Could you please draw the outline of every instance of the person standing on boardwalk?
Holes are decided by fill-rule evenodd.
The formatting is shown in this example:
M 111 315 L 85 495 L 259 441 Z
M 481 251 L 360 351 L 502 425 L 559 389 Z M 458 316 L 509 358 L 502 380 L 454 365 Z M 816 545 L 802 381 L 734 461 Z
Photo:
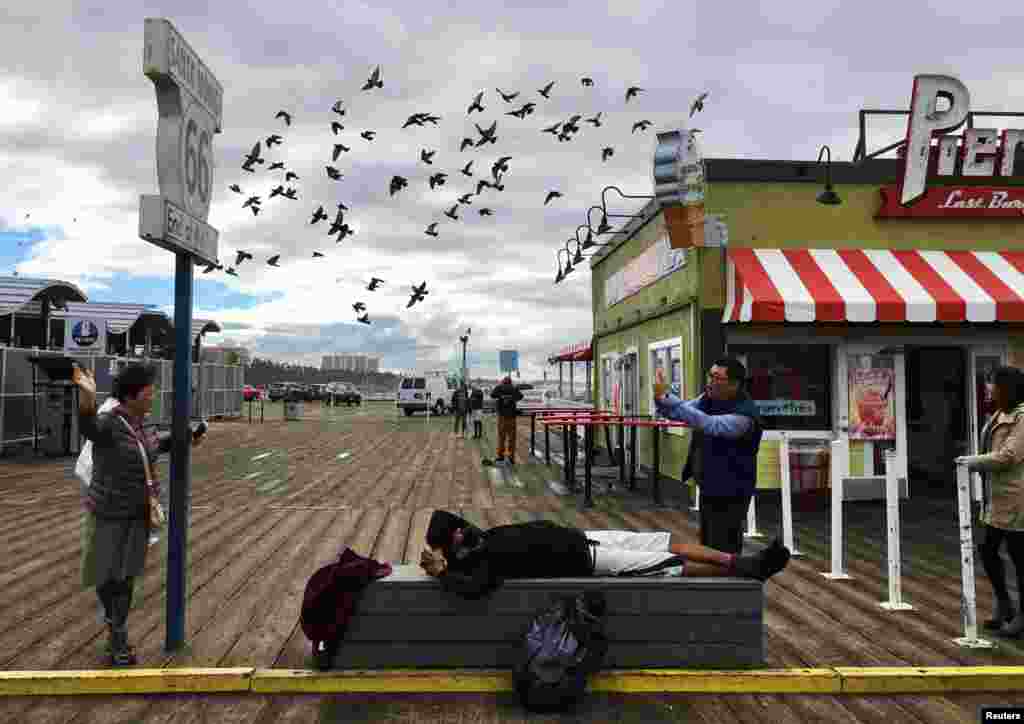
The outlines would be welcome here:
M 517 387 L 513 385 L 510 376 L 505 376 L 500 384 L 493 389 L 490 396 L 496 400 L 497 422 L 498 431 L 497 438 L 496 463 L 500 463 L 507 460 L 507 464 L 514 465 L 515 459 L 517 416 L 517 403 L 523 399 L 524 395 Z
M 482 437 L 482 427 L 483 415 L 484 397 L 482 389 L 474 387 L 470 396 L 470 411 L 474 429 L 473 438 L 478 439 Z
M 467 389 L 465 383 L 461 383 L 452 395 L 452 405 L 454 416 L 454 432 L 458 435 L 461 429 L 461 437 L 465 439 L 467 417 L 469 410 L 469 398 Z
M 691 401 L 682 401 L 667 390 L 662 370 L 658 370 L 654 387 L 654 398 L 658 413 L 670 419 L 686 422 L 692 427 L 689 451 L 680 482 L 693 478 L 700 489 L 700 541 L 702 545 L 730 553 L 741 554 L 743 542 L 743 524 L 756 486 L 757 456 L 763 431 L 757 406 L 743 390 L 747 370 L 742 363 L 732 357 L 716 360 L 709 372 L 704 393 Z
M 92 477 L 84 503 L 87 510 L 81 565 L 82 586 L 95 587 L 104 611 L 109 633 L 110 663 L 115 666 L 133 665 L 138 661 L 128 639 L 126 620 L 131 607 L 135 580 L 144 570 L 151 524 L 151 500 L 159 500 L 159 484 L 154 475 L 156 458 L 171 449 L 171 435 L 156 436 L 144 430 L 143 419 L 153 406 L 155 369 L 148 365 L 129 363 L 122 368 L 113 382 L 113 395 L 119 402 L 110 412 L 97 414 L 95 379 L 90 371 L 75 367 L 72 379 L 79 389 L 80 432 L 93 443 L 93 464 Z M 202 434 L 193 437 L 192 446 L 201 444 Z
M 992 584 L 996 599 L 994 617 L 983 624 L 984 628 L 1011 637 L 1017 637 L 1024 633 L 1024 612 L 1015 608 L 1007 588 L 1005 567 L 1000 554 L 1001 543 L 1006 542 L 1009 556 L 1016 570 L 1019 593 L 1024 591 L 1024 370 L 1006 366 L 995 369 L 987 386 L 995 410 L 981 432 L 980 454 L 957 457 L 956 462 L 966 464 L 969 470 L 981 473 L 983 481 L 982 521 L 984 525 L 984 539 L 979 548 L 985 571 Z

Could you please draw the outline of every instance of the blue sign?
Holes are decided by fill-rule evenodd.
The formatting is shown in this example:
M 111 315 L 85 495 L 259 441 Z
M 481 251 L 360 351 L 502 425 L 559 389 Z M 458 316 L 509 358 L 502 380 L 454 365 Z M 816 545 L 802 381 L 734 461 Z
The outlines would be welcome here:
M 501 372 L 519 372 L 519 363 L 518 351 L 514 350 L 499 350 L 499 368 Z
M 81 320 L 73 325 L 71 333 L 72 338 L 77 345 L 84 347 L 93 345 L 99 339 L 99 330 L 96 324 L 88 320 Z

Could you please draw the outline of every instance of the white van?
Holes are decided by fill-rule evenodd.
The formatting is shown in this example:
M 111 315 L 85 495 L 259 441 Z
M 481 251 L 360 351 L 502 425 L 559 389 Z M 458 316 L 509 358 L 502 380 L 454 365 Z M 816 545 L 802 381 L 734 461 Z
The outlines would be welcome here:
M 439 374 L 428 374 L 423 376 L 411 376 L 402 378 L 397 393 L 397 406 L 403 410 L 406 416 L 410 416 L 416 411 L 426 411 L 429 405 L 432 414 L 444 414 L 450 410 L 452 405 L 452 395 L 457 386 L 454 378 Z

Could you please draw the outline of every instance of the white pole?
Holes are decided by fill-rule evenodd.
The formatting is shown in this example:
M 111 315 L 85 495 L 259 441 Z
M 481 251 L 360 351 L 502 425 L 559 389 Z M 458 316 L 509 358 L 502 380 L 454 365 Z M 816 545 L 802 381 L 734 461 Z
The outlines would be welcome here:
M 803 554 L 796 549 L 793 535 L 791 472 L 790 466 L 788 433 L 782 432 L 780 436 L 780 446 L 779 450 L 780 460 L 781 495 L 783 531 L 783 543 L 791 552 L 791 556 L 799 556 Z
M 693 503 L 688 510 L 695 512 L 699 512 L 700 508 L 700 489 L 695 480 L 693 486 L 694 492 Z
M 902 602 L 901 575 L 900 512 L 899 482 L 895 450 L 884 450 L 886 485 L 886 513 L 887 535 L 888 583 L 889 600 L 881 603 L 881 607 L 887 610 L 913 610 L 912 605 Z
M 962 587 L 961 604 L 961 612 L 964 625 L 964 637 L 953 639 L 959 646 L 969 648 L 993 648 L 994 644 L 990 641 L 978 637 L 976 592 L 974 572 L 974 553 L 970 493 L 970 476 L 966 465 L 958 464 L 956 468 L 960 533 Z
M 758 531 L 756 521 L 756 490 L 754 495 L 752 495 L 748 509 L 746 530 L 744 533 L 744 538 L 762 538 L 764 537 L 762 533 Z
M 831 457 L 830 461 L 831 475 L 831 571 L 821 574 L 827 578 L 837 580 L 847 580 L 852 578 L 845 570 L 845 553 L 843 531 L 843 481 L 848 461 L 848 444 L 846 440 L 838 439 L 831 442 Z

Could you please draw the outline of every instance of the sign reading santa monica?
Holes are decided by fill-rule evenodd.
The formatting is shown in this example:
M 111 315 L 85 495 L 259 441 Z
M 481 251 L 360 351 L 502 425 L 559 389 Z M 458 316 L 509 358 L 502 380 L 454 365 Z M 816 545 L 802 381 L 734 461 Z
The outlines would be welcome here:
M 143 72 L 155 85 L 159 115 L 157 135 L 157 172 L 160 196 L 145 195 L 140 198 L 140 237 L 171 251 L 190 253 L 199 263 L 217 263 L 218 231 L 207 224 L 213 186 L 214 164 L 212 149 L 212 137 L 222 129 L 223 88 L 211 72 L 169 21 L 161 18 L 147 18 L 145 22 Z

